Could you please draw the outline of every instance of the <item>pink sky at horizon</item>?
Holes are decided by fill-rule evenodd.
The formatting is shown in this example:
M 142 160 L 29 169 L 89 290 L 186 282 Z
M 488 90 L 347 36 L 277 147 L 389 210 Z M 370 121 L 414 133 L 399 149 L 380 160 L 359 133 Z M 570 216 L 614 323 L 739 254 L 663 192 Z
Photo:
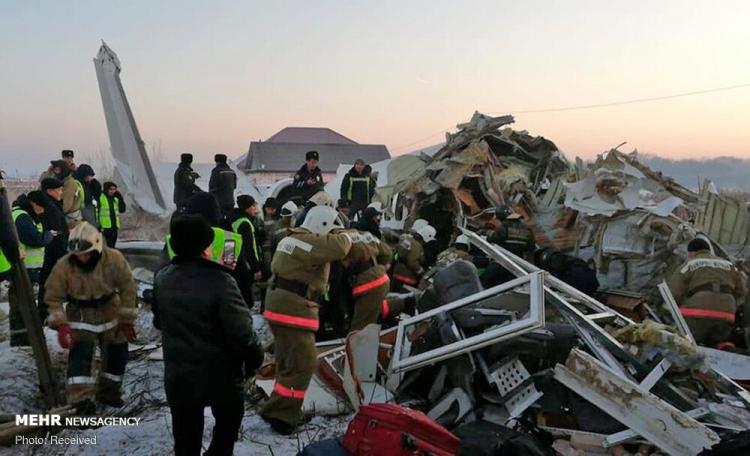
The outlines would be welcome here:
M 496 115 L 532 110 L 622 101 L 750 83 L 750 29 L 745 23 L 750 14 L 750 2 L 727 0 L 719 7 L 694 0 L 657 2 L 535 1 L 523 3 L 472 0 L 458 4 L 449 1 L 377 2 L 217 2 L 210 4 L 176 1 L 82 2 L 68 5 L 46 0 L 10 3 L 0 20 L 0 92 L 0 169 L 37 170 L 64 148 L 73 148 L 84 158 L 107 150 L 108 138 L 92 61 L 102 37 L 117 52 L 123 65 L 122 82 L 148 150 L 174 162 L 182 152 L 194 152 L 198 161 L 210 161 L 214 153 L 241 156 L 252 140 L 265 139 L 286 126 L 318 126 L 331 128 L 358 142 L 386 144 L 394 155 L 442 142 L 442 133 L 469 119 L 475 110 Z M 750 87 L 638 104 L 572 111 L 518 114 L 513 127 L 551 139 L 569 157 L 589 158 L 627 140 L 624 152 L 634 149 L 668 158 L 731 156 L 750 158 Z

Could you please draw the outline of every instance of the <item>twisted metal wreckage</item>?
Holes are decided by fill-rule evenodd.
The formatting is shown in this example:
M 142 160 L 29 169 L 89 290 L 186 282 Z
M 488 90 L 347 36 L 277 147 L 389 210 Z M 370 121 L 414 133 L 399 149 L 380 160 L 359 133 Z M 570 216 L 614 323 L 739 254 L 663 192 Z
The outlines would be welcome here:
M 634 156 L 611 150 L 586 169 L 580 160 L 570 167 L 551 141 L 502 127 L 513 121 L 511 116 L 492 118 L 475 114 L 417 174 L 377 194 L 391 209 L 390 217 L 403 218 L 407 227 L 415 218 L 425 218 L 439 227 L 438 250 L 446 247 L 458 231 L 469 237 L 472 246 L 517 278 L 483 291 L 473 264 L 458 260 L 436 274 L 431 285 L 433 302 L 420 303 L 418 315 L 399 320 L 398 326 L 383 330 L 375 324 L 342 340 L 320 343 L 319 367 L 303 406 L 309 413 L 338 414 L 371 402 L 395 401 L 424 411 L 432 419 L 461 435 L 462 429 L 480 421 L 500 424 L 525 423 L 561 439 L 585 440 L 598 451 L 629 443 L 648 443 L 671 455 L 697 454 L 750 428 L 750 394 L 732 379 L 750 380 L 750 357 L 696 346 L 663 279 L 683 258 L 688 240 L 704 235 L 721 256 L 746 241 L 748 214 L 740 203 L 712 192 L 708 183 L 698 195 L 640 164 Z M 540 246 L 560 248 L 593 262 L 609 306 L 497 245 L 489 243 L 475 232 L 489 222 L 497 205 L 511 204 L 533 228 Z M 273 365 L 268 365 L 257 384 L 269 393 L 273 385 Z M 724 240 L 726 249 L 712 239 Z
M 743 203 L 718 194 L 707 181 L 697 194 L 641 164 L 635 155 L 611 150 L 586 167 L 579 158 L 571 165 L 551 141 L 509 128 L 513 116 L 491 117 L 477 113 L 446 138 L 446 144 L 433 156 L 410 156 L 372 165 L 389 172 L 379 182 L 376 196 L 387 208 L 385 227 L 408 228 L 417 217 L 427 219 L 439 232 L 433 248 L 443 250 L 460 231 L 468 236 L 474 249 L 504 267 L 515 279 L 484 291 L 473 265 L 459 260 L 435 274 L 416 316 L 402 319 L 391 329 L 372 325 L 343 339 L 318 343 L 320 364 L 304 401 L 306 411 L 326 415 L 341 414 L 371 402 L 396 402 L 426 411 L 429 417 L 459 434 L 477 422 L 520 423 L 567 440 L 585 439 L 598 450 L 632 442 L 648 442 L 669 455 L 696 454 L 750 427 L 750 395 L 733 380 L 750 381 L 750 360 L 742 355 L 696 346 L 663 280 L 684 259 L 686 242 L 697 236 L 706 236 L 717 253 L 738 262 L 747 239 L 749 214 Z M 139 207 L 160 214 L 165 206 L 117 75 L 121 66 L 111 50 L 103 46 L 96 64 L 120 179 Z M 538 245 L 568 252 L 594 264 L 606 304 L 475 234 L 493 220 L 495 207 L 510 204 L 533 231 Z M 256 379 L 256 386 L 270 394 L 273 387 L 274 363 L 268 363 Z M 140 256 L 155 243 L 122 243 L 126 256 Z M 397 161 L 408 161 L 409 173 L 398 173 Z

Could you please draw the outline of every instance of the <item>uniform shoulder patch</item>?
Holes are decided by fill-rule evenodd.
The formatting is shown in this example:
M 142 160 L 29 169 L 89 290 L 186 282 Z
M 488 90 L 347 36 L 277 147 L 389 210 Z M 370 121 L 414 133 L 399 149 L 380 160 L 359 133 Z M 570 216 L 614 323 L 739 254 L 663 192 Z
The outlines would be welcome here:
M 277 247 L 277 251 L 279 251 L 289 255 L 293 254 L 295 248 L 299 248 L 304 251 L 309 253 L 313 249 L 312 245 L 299 239 L 289 236 L 287 236 L 280 241 Z

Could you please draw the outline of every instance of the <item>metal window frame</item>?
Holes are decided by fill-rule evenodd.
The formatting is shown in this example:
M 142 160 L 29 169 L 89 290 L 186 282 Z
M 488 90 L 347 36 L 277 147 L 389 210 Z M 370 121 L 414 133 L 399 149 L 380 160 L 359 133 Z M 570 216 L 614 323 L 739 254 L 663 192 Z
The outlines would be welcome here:
M 464 354 L 544 326 L 544 271 L 538 271 L 518 278 L 500 285 L 471 295 L 456 301 L 449 303 L 413 317 L 403 320 L 399 323 L 395 347 L 389 370 L 391 374 L 400 373 L 416 369 Z M 449 312 L 475 303 L 482 300 L 519 287 L 528 284 L 529 288 L 529 311 L 523 318 L 447 345 L 442 346 L 417 355 L 401 357 L 407 326 L 411 326 L 445 312 Z

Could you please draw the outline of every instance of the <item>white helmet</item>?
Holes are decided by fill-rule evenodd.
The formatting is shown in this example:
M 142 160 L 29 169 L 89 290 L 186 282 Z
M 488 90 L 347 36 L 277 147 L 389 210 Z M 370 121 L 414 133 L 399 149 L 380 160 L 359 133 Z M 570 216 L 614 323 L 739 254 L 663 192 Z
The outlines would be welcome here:
M 429 225 L 429 223 L 427 220 L 423 219 L 420 218 L 415 220 L 412 225 L 412 230 L 416 232 L 421 226 L 425 225 Z
M 420 235 L 425 243 L 431 242 L 431 241 L 435 240 L 436 233 L 436 229 L 427 223 L 428 224 L 421 224 L 417 229 L 413 229 L 414 232 Z
M 455 239 L 454 244 L 454 245 L 461 244 L 468 246 L 466 247 L 470 246 L 470 242 L 468 236 L 461 234 Z
M 375 201 L 377 202 L 373 202 L 368 205 L 367 208 L 374 208 L 377 213 L 381 214 L 385 211 L 381 202 Z
M 317 206 L 325 206 L 335 208 L 334 201 L 331 195 L 324 191 L 319 191 L 308 200 L 313 203 Z
M 298 208 L 298 207 L 295 203 L 291 201 L 287 201 L 281 208 L 280 215 L 283 217 L 295 215 L 293 214 L 297 212 Z
M 103 249 L 103 241 L 102 234 L 93 226 L 87 222 L 84 221 L 77 224 L 70 233 L 68 244 L 68 250 L 74 254 L 83 254 L 95 251 L 101 253 Z
M 309 210 L 301 227 L 306 229 L 313 233 L 324 235 L 336 228 L 344 228 L 338 216 L 338 212 L 333 208 L 326 206 L 315 206 Z

